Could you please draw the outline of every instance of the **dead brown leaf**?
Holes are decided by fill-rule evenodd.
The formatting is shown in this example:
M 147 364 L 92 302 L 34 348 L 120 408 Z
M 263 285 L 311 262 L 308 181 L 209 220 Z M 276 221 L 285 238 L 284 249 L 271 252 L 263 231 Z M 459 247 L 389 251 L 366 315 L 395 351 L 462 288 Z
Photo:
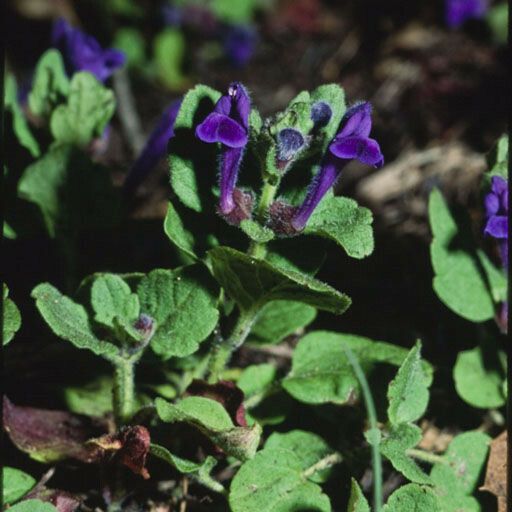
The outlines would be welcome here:
M 480 489 L 494 494 L 498 500 L 498 512 L 506 512 L 507 504 L 507 442 L 508 440 L 507 431 L 504 431 L 490 443 L 490 453 L 487 465 L 484 484 Z

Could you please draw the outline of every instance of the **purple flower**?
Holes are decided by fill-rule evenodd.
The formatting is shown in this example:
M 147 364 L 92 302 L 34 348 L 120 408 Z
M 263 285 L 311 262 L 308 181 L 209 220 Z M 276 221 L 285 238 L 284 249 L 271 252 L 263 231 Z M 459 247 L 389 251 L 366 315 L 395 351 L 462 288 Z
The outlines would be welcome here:
M 257 41 L 257 35 L 255 30 L 251 26 L 234 25 L 224 30 L 225 36 L 223 40 L 224 52 L 232 64 L 237 67 L 243 67 L 253 55 Z
M 341 128 L 330 144 L 322 162 L 320 170 L 313 180 L 306 195 L 304 202 L 296 211 L 291 221 L 292 226 L 297 232 L 303 229 L 316 207 L 328 190 L 332 187 L 345 165 L 350 161 L 355 159 L 365 164 L 377 167 L 382 167 L 384 160 L 379 145 L 374 139 L 369 138 L 372 125 L 371 116 L 371 106 L 369 102 L 363 102 L 355 105 L 347 111 L 341 123 Z
M 332 116 L 332 110 L 329 104 L 322 101 L 320 101 L 313 104 L 311 110 L 311 118 L 314 123 L 315 128 L 320 128 L 326 126 L 329 122 Z
M 181 98 L 171 103 L 166 109 L 148 139 L 143 149 L 128 174 L 125 180 L 124 185 L 125 190 L 134 190 L 156 166 L 162 158 L 166 155 L 168 142 L 174 135 L 174 126 L 181 104 L 182 100 Z
M 456 28 L 462 25 L 467 20 L 473 18 L 482 18 L 487 10 L 487 0 L 445 0 L 445 16 L 446 24 L 452 28 Z
M 284 168 L 296 155 L 303 147 L 305 143 L 305 139 L 301 132 L 293 128 L 283 128 L 277 135 L 277 158 L 279 167 Z
M 220 200 L 219 209 L 222 214 L 227 215 L 233 211 L 236 205 L 233 195 L 237 180 L 239 167 L 243 156 L 244 149 L 248 141 L 250 102 L 249 97 L 244 86 L 238 82 L 232 82 L 228 89 L 228 93 L 220 98 L 214 109 L 196 129 L 196 136 L 205 143 L 221 143 L 223 149 L 221 162 L 220 181 Z
M 75 72 L 80 71 L 87 71 L 94 75 L 99 81 L 103 82 L 111 76 L 116 69 L 124 65 L 126 59 L 124 53 L 115 49 L 103 49 L 95 38 L 69 25 L 64 19 L 60 18 L 54 24 L 52 37 L 54 46 L 62 53 L 66 66 L 68 74 L 71 75 Z
M 491 191 L 485 196 L 486 224 L 484 230 L 485 234 L 491 236 L 499 241 L 503 266 L 506 268 L 508 265 L 508 185 L 507 180 L 499 176 L 493 176 L 491 180 Z

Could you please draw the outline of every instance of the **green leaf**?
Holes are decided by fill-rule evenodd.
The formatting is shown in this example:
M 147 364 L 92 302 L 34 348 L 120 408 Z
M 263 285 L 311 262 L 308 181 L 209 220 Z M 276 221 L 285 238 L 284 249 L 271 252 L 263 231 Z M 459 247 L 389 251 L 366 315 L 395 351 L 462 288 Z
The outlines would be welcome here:
M 113 226 L 117 221 L 119 214 L 119 198 L 113 187 L 107 170 L 97 164 L 93 164 L 85 154 L 68 146 L 61 146 L 52 149 L 41 158 L 26 168 L 18 184 L 19 196 L 36 204 L 39 208 L 50 236 L 53 237 L 66 231 L 74 234 L 83 229 L 103 229 Z
M 203 211 L 207 195 L 211 195 L 211 189 L 204 185 L 210 182 L 214 183 L 216 176 L 215 148 L 200 141 L 195 135 L 195 127 L 213 110 L 214 104 L 221 96 L 219 92 L 209 87 L 202 85 L 198 85 L 187 93 L 182 102 L 174 127 L 175 135 L 169 142 L 170 157 L 169 158 L 171 186 L 182 203 L 189 208 L 197 212 Z M 211 210 L 211 215 L 215 214 Z
M 276 368 L 272 364 L 264 363 L 265 364 L 252 365 L 244 369 L 237 382 L 238 387 L 244 392 L 244 396 L 246 400 L 265 391 L 270 386 L 274 380 L 276 375 Z
M 331 512 L 330 499 L 322 492 L 320 487 L 303 476 L 303 465 L 300 456 L 288 450 L 278 449 L 264 449 L 256 454 L 253 459 L 244 463 L 232 481 L 229 496 L 230 507 L 233 512 L 259 512 L 263 511 L 282 512 L 298 511 Z
M 433 238 L 431 246 L 431 256 L 435 275 L 433 283 L 434 289 L 441 300 L 458 315 L 475 322 L 482 322 L 492 318 L 495 310 L 491 285 L 486 269 L 489 264 L 481 251 L 477 251 L 470 234 L 470 229 L 466 218 L 459 220 L 455 218 L 448 208 L 439 190 L 435 189 L 431 193 L 429 201 L 429 215 Z M 499 278 L 493 273 L 493 281 Z M 498 289 L 504 286 L 498 284 Z
M 397 425 L 404 423 L 412 422 L 420 418 L 426 410 L 429 399 L 429 379 L 423 369 L 421 359 L 421 345 L 418 341 L 410 352 L 398 371 L 396 376 L 389 385 L 387 394 L 389 402 L 388 409 L 388 418 L 392 425 Z
M 487 13 L 487 21 L 491 30 L 494 41 L 498 44 L 503 45 L 507 45 L 508 29 L 508 20 L 509 18 L 508 3 L 500 3 L 490 8 Z
M 155 404 L 158 416 L 165 422 L 185 422 L 194 426 L 209 438 L 212 442 L 220 447 L 228 454 L 242 460 L 246 460 L 254 457 L 261 435 L 261 428 L 257 423 L 252 427 L 235 427 L 228 413 L 220 403 L 204 397 L 192 396 L 183 399 L 176 404 L 172 404 L 160 398 L 155 399 Z
M 392 426 L 389 432 L 385 433 L 382 438 L 379 448 L 381 452 L 391 463 L 395 469 L 401 473 L 408 479 L 416 483 L 425 484 L 430 484 L 432 479 L 423 471 L 413 459 L 406 454 L 406 450 L 415 446 L 421 441 L 422 436 L 420 428 L 415 425 L 405 423 L 396 426 Z
M 273 300 L 294 300 L 337 314 L 343 313 L 349 306 L 351 302 L 349 297 L 337 291 L 328 285 L 304 274 L 273 266 L 267 262 L 253 258 L 233 249 L 226 247 L 217 247 L 208 252 L 212 265 L 212 271 L 214 276 L 228 294 L 239 306 L 241 310 L 248 310 L 262 306 Z
M 471 350 L 459 352 L 453 371 L 453 375 L 457 392 L 462 399 L 474 407 L 483 408 L 495 408 L 503 406 L 506 402 L 506 398 L 503 393 L 502 385 L 506 374 L 506 358 L 504 353 L 500 351 L 497 356 L 487 351 L 483 352 L 481 347 L 477 347 Z
M 184 459 L 173 454 L 164 447 L 156 444 L 151 444 L 150 451 L 151 454 L 163 460 L 172 466 L 182 474 L 186 474 L 208 488 L 216 492 L 223 493 L 224 491 L 224 487 L 210 476 L 210 473 L 217 463 L 217 461 L 213 456 L 208 456 L 202 463 L 198 463 Z
M 444 456 L 446 463 L 436 463 L 433 467 L 431 473 L 431 480 L 437 489 L 438 495 L 442 501 L 450 502 L 459 496 L 466 496 L 472 494 L 475 489 L 487 458 L 491 439 L 486 433 L 474 431 L 475 432 L 466 432 L 455 437 L 450 444 Z M 458 510 L 454 507 L 447 509 L 451 512 Z
M 36 158 L 40 156 L 40 149 L 38 144 L 31 132 L 28 123 L 18 102 L 16 81 L 13 75 L 8 72 L 5 82 L 5 109 L 11 112 L 12 118 L 13 131 L 21 145 L 29 151 L 32 157 Z
M 18 469 L 7 466 L 3 468 L 3 500 L 4 504 L 11 504 L 17 501 L 30 491 L 36 485 L 36 480 L 28 474 Z
M 273 231 L 265 226 L 263 226 L 252 220 L 246 219 L 240 223 L 240 227 L 245 234 L 253 241 L 260 243 L 266 243 L 273 239 L 274 235 Z
M 353 477 L 351 480 L 351 492 L 347 510 L 347 512 L 370 512 L 370 507 L 356 480 Z
M 4 282 L 3 287 L 3 306 L 2 329 L 2 338 L 4 346 L 8 344 L 12 339 L 21 326 L 21 315 L 19 310 L 15 303 L 7 296 L 10 294 L 7 286 Z
M 45 52 L 38 61 L 35 72 L 31 91 L 28 96 L 28 105 L 30 110 L 34 115 L 49 119 L 52 112 L 55 107 L 68 96 L 70 87 L 69 80 L 66 73 L 62 57 L 58 50 L 54 49 L 50 49 Z
M 9 512 L 58 512 L 58 509 L 51 504 L 37 499 L 29 499 L 16 504 L 9 508 Z
M 171 202 L 168 203 L 168 208 L 164 223 L 164 231 L 172 243 L 179 249 L 194 260 L 198 260 L 194 250 L 194 237 L 189 231 L 185 229 L 182 221 L 177 211 Z
M 128 284 L 119 275 L 105 273 L 98 276 L 94 281 L 91 290 L 91 304 L 96 314 L 95 321 L 109 327 L 115 327 L 114 318 L 118 317 L 128 322 L 133 322 L 139 317 L 139 303 L 137 295 L 132 293 Z
M 181 90 L 187 84 L 187 79 L 182 72 L 185 53 L 185 39 L 183 33 L 179 29 L 166 28 L 155 37 L 153 43 L 153 60 L 156 73 L 160 81 L 171 90 Z
M 285 338 L 299 331 L 314 321 L 317 314 L 316 309 L 311 306 L 295 301 L 278 300 L 268 303 L 260 312 L 251 330 L 249 341 L 253 342 L 269 344 L 277 344 Z
M 147 314 L 157 321 L 156 330 L 151 340 L 151 346 L 155 353 L 167 358 L 173 356 L 183 357 L 191 354 L 197 350 L 200 343 L 206 339 L 216 326 L 219 314 L 216 305 L 216 296 L 209 277 L 202 268 L 192 266 L 180 271 L 157 269 L 151 272 L 140 281 L 137 290 L 140 302 L 140 312 Z
M 359 394 L 359 383 L 347 358 L 344 347 L 349 347 L 367 373 L 375 363 L 384 363 L 399 366 L 407 356 L 407 350 L 388 343 L 374 341 L 370 339 L 354 335 L 337 333 L 326 331 L 315 331 L 309 333 L 300 340 L 293 354 L 291 370 L 283 381 L 283 387 L 295 398 L 303 402 L 316 404 L 329 402 L 339 404 L 344 404 L 355 399 Z
M 50 129 L 57 142 L 64 144 L 71 144 L 84 148 L 90 143 L 93 138 L 102 136 L 105 129 L 114 114 L 116 102 L 113 92 L 102 84 L 91 74 L 87 72 L 79 72 L 74 74 L 71 81 L 67 103 L 60 105 L 53 111 L 50 121 Z
M 61 294 L 58 290 L 48 283 L 42 283 L 34 288 L 31 295 L 36 301 L 36 305 L 40 313 L 55 335 L 70 342 L 78 348 L 91 350 L 93 353 L 109 358 L 117 355 L 118 349 L 114 344 L 98 339 L 93 332 L 90 325 L 87 313 L 84 307 L 74 302 L 69 298 Z
M 383 509 L 383 512 L 443 512 L 433 491 L 430 487 L 422 486 L 415 484 L 408 484 L 401 487 L 391 495 Z
M 310 432 L 299 430 L 295 430 L 284 433 L 280 433 L 274 432 L 268 439 L 265 444 L 265 450 L 271 451 L 274 450 L 285 450 L 297 455 L 300 461 L 303 472 L 333 451 L 326 442 L 319 436 Z M 323 483 L 328 479 L 330 472 L 330 468 L 326 468 L 311 475 L 309 479 L 316 483 Z
M 330 239 L 345 250 L 348 256 L 360 259 L 370 255 L 373 251 L 374 245 L 372 225 L 373 218 L 371 212 L 367 208 L 359 207 L 355 201 L 348 198 L 331 196 L 324 199 L 315 210 L 305 229 L 305 233 Z

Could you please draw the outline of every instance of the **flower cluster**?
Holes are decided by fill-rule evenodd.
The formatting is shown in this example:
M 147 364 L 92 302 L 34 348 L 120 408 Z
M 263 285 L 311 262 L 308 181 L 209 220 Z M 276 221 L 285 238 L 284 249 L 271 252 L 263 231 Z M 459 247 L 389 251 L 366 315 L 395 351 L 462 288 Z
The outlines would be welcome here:
M 372 125 L 371 116 L 371 106 L 367 101 L 353 105 L 345 114 L 335 136 L 330 142 L 322 159 L 319 171 L 312 181 L 301 206 L 293 206 L 281 201 L 276 201 L 269 206 L 269 226 L 279 235 L 291 236 L 302 231 L 319 203 L 338 178 L 347 163 L 354 160 L 376 167 L 382 166 L 384 161 L 379 145 L 370 135 Z M 249 117 L 251 106 L 250 100 L 246 90 L 242 84 L 235 82 L 229 86 L 228 93 L 220 98 L 214 109 L 196 129 L 196 136 L 205 143 L 221 143 L 222 151 L 219 186 L 220 190 L 219 212 L 226 217 L 241 206 L 245 206 L 245 215 L 235 215 L 236 223 L 251 216 L 247 211 L 247 193 L 243 205 L 239 204 L 242 193 L 236 187 L 239 170 L 249 138 Z M 281 128 L 275 136 L 276 154 L 276 166 L 283 175 L 288 166 L 310 142 L 320 128 L 328 124 L 332 116 L 332 107 L 324 101 L 317 101 L 310 107 L 311 134 L 305 134 L 293 126 Z
M 123 52 L 112 48 L 103 49 L 95 38 L 69 25 L 65 20 L 61 18 L 54 23 L 52 36 L 53 44 L 61 53 L 64 59 L 68 74 L 71 75 L 78 71 L 87 71 L 94 75 L 99 81 L 104 82 L 119 68 L 124 65 L 126 58 Z

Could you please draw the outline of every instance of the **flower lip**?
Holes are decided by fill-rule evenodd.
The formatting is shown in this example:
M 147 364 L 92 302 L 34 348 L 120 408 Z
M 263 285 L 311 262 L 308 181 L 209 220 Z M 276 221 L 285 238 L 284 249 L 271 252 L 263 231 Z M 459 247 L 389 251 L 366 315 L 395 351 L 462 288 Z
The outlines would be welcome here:
M 484 233 L 498 239 L 508 239 L 508 184 L 506 180 L 500 176 L 493 176 L 491 180 L 491 190 L 486 196 L 484 201 L 487 219 L 486 225 L 484 229 Z

